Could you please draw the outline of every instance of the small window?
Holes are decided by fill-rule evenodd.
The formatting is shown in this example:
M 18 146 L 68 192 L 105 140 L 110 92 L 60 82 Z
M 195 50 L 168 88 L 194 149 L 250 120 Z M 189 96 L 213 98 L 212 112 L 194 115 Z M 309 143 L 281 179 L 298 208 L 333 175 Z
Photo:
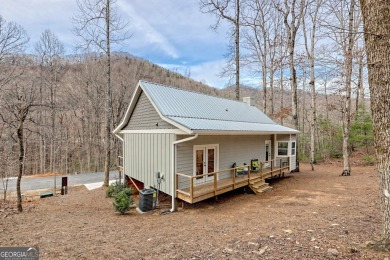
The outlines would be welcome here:
M 291 142 L 291 156 L 295 156 L 296 154 L 296 143 L 295 142 Z
M 288 142 L 278 142 L 278 156 L 288 156 Z

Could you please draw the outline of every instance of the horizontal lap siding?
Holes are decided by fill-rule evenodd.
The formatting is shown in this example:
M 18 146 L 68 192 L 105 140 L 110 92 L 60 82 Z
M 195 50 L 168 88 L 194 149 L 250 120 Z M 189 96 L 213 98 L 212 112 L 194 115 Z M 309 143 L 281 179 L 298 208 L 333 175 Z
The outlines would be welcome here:
M 231 136 L 200 136 L 196 139 L 188 142 L 177 144 L 177 172 L 191 176 L 193 176 L 193 149 L 194 145 L 198 145 L 219 144 L 219 170 L 223 170 L 231 167 L 234 162 L 241 166 L 244 163 L 250 165 L 251 159 L 259 159 L 259 161 L 265 161 L 265 140 L 271 140 L 271 135 L 257 136 Z M 179 179 L 179 188 L 184 188 L 189 186 L 189 180 L 181 176 Z M 229 177 L 232 175 L 227 173 L 219 175 L 219 178 Z M 186 138 L 188 136 L 178 136 L 178 139 Z
M 170 124 L 165 121 L 163 121 L 143 91 L 138 100 L 133 112 L 127 125 L 122 130 L 140 130 L 161 129 L 175 129 L 177 128 Z
M 175 140 L 175 134 L 149 134 L 137 133 L 133 134 L 124 134 L 124 140 L 125 144 L 124 149 L 124 173 L 144 183 L 145 188 L 152 186 L 157 188 L 157 182 L 154 173 L 159 172 L 164 174 L 164 179 L 162 180 L 160 190 L 167 194 L 171 195 L 172 184 L 171 171 L 172 173 L 171 164 L 171 150 L 172 144 Z
M 277 141 L 290 141 L 290 135 L 288 134 L 278 134 L 277 137 Z

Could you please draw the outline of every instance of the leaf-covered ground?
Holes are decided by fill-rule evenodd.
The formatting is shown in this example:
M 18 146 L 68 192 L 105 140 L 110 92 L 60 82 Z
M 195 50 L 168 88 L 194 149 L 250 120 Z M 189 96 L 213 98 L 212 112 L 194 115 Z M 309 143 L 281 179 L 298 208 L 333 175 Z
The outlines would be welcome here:
M 272 182 L 273 190 L 261 195 L 256 195 L 240 190 L 193 205 L 185 204 L 183 209 L 176 213 L 161 216 L 159 212 L 169 208 L 169 199 L 162 202 L 162 208 L 149 213 L 140 215 L 134 210 L 129 214 L 123 216 L 115 213 L 112 204 L 112 199 L 106 198 L 103 189 L 88 191 L 82 187 L 71 188 L 68 195 L 42 199 L 34 198 L 32 202 L 25 202 L 25 211 L 21 214 L 14 213 L 14 206 L 4 203 L 0 209 L 0 246 L 39 246 L 41 259 L 383 259 L 390 254 L 380 253 L 361 247 L 364 242 L 379 238 L 381 228 L 378 192 L 378 181 L 374 168 L 357 166 L 352 168 L 352 176 L 340 178 L 341 168 L 337 163 L 317 165 L 314 172 L 310 171 L 310 166 L 302 164 L 300 173 L 288 174 L 286 178 Z

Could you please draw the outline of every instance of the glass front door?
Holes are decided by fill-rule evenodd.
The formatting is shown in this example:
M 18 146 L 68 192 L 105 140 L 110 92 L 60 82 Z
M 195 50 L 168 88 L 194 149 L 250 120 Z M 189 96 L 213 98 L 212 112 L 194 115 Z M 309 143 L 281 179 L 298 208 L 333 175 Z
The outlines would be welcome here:
M 200 177 L 196 177 L 196 183 L 202 183 L 210 181 L 212 181 L 214 177 L 211 175 L 203 176 L 203 174 L 215 172 L 217 167 L 216 161 L 217 155 L 217 147 L 215 146 L 197 146 L 195 149 L 195 175 Z

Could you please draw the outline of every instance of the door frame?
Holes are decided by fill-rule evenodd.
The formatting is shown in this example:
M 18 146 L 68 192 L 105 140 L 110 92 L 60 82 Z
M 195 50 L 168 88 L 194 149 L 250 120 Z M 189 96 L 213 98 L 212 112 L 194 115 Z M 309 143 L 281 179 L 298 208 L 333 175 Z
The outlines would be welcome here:
M 218 171 L 219 169 L 219 144 L 208 144 L 206 145 L 194 145 L 193 148 L 193 176 L 196 176 L 196 151 L 199 150 L 204 149 L 204 156 L 203 161 L 204 159 L 204 164 L 203 169 L 206 170 L 204 173 L 206 173 L 208 166 L 207 158 L 205 158 L 207 155 L 207 150 L 212 147 L 215 151 L 214 166 L 214 171 Z M 197 179 L 195 178 L 194 184 L 197 185 L 203 184 L 209 182 L 213 181 L 213 177 L 204 176 L 202 179 Z M 219 179 L 217 175 L 217 180 Z
M 272 140 L 265 140 L 264 152 L 265 160 L 265 161 L 269 161 L 272 160 Z M 267 153 L 266 152 L 267 145 L 268 143 L 269 151 L 269 155 L 267 159 L 266 157 Z M 264 165 L 265 168 L 270 167 L 270 163 L 265 162 Z

